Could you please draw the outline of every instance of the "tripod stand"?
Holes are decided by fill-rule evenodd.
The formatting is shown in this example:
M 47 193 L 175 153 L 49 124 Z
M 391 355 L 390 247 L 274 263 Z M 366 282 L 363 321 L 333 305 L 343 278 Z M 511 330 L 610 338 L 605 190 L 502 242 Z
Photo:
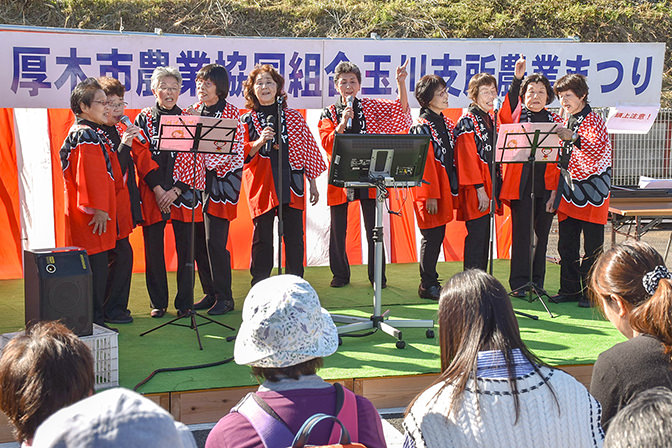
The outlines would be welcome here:
M 421 183 L 429 142 L 429 135 L 374 135 L 336 134 L 329 176 L 329 182 L 333 185 L 341 187 L 376 187 L 376 225 L 373 230 L 375 250 L 373 314 L 367 318 L 331 314 L 333 322 L 346 324 L 338 327 L 339 336 L 364 330 L 380 330 L 397 339 L 396 348 L 403 349 L 406 345 L 399 328 L 427 328 L 426 335 L 429 339 L 434 337 L 434 320 L 389 320 L 386 312 L 382 312 L 383 217 L 385 201 L 388 195 L 387 188 L 417 186 Z M 389 173 L 395 173 L 394 177 Z
M 203 350 L 198 324 L 196 320 L 197 316 L 207 321 L 206 323 L 214 323 L 235 332 L 235 328 L 194 311 L 193 306 L 194 301 L 193 286 L 195 282 L 195 265 L 194 261 L 195 247 L 195 209 L 197 205 L 196 182 L 199 174 L 197 170 L 197 155 L 204 153 L 213 153 L 226 154 L 226 148 L 230 149 L 235 137 L 237 124 L 234 120 L 195 116 L 169 116 L 163 115 L 160 126 L 158 149 L 172 151 L 183 151 L 187 150 L 192 154 L 193 172 L 193 181 L 191 185 L 192 200 L 191 207 L 191 228 L 189 246 L 189 262 L 191 286 L 189 308 L 184 312 L 172 319 L 140 334 L 140 337 L 172 324 L 192 328 L 195 332 L 199 348 Z M 183 319 L 189 319 L 189 325 L 175 323 Z
M 537 246 L 534 229 L 536 200 L 535 195 L 535 164 L 539 163 L 544 164 L 557 162 L 550 156 L 555 150 L 556 156 L 561 144 L 555 141 L 543 143 L 552 135 L 558 136 L 554 131 L 557 125 L 550 123 L 524 123 L 515 125 L 503 125 L 512 127 L 513 131 L 506 129 L 503 145 L 499 148 L 503 159 L 506 150 L 513 151 L 523 154 L 528 151 L 527 160 L 523 162 L 528 166 L 530 173 L 530 193 L 531 205 L 529 225 L 529 237 L 528 282 L 509 293 L 513 296 L 520 292 L 526 292 L 529 303 L 538 299 L 551 318 L 555 317 L 546 304 L 544 297 L 552 301 L 550 295 L 541 287 L 534 283 L 534 257 Z M 523 136 L 526 141 L 522 144 L 516 140 L 516 136 Z M 507 160 L 500 163 L 522 163 L 517 160 Z M 537 152 L 541 148 L 541 160 L 537 160 Z M 516 129 L 522 129 L 518 133 Z M 543 148 L 540 147 L 544 143 Z

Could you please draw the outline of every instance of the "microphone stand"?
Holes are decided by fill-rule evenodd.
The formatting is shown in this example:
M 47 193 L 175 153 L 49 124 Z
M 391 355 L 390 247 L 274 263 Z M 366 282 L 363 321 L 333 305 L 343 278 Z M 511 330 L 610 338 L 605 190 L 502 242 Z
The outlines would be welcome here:
M 283 257 L 282 254 L 284 231 L 283 218 L 283 174 L 282 131 L 282 111 L 283 97 L 279 95 L 277 99 L 276 139 L 278 143 L 278 191 L 275 192 L 279 202 L 277 214 L 278 218 L 278 276 L 283 274 L 282 262 Z
M 489 246 L 488 250 L 489 262 L 489 274 L 492 275 L 493 271 L 493 258 L 494 246 L 495 224 L 495 217 L 496 201 L 495 197 L 496 191 L 496 176 L 495 167 L 496 169 L 495 159 L 497 140 L 497 121 L 499 109 L 499 98 L 496 98 L 493 110 L 494 112 L 493 135 L 493 144 L 491 150 L 491 155 L 489 167 L 491 177 L 490 208 L 489 212 L 490 218 Z

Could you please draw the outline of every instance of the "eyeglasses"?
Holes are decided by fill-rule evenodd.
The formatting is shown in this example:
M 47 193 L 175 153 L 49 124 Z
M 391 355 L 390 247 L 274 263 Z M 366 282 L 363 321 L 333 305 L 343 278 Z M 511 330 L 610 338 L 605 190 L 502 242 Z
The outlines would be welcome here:
M 128 104 L 127 102 L 113 103 L 109 103 L 108 101 L 108 105 L 112 108 L 125 108 Z
M 93 100 L 92 99 L 92 103 L 97 103 L 103 105 L 105 107 L 110 106 L 110 102 L 109 101 Z
M 175 93 L 179 92 L 180 89 L 179 88 L 171 87 L 158 87 L 158 91 L 169 93 Z

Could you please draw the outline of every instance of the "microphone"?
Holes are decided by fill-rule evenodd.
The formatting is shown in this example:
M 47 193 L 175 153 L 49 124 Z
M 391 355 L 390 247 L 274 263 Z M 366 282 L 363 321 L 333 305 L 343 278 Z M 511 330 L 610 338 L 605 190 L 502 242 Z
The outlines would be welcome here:
M 502 101 L 500 97 L 496 97 L 493 102 L 493 110 L 495 111 L 499 111 L 502 105 Z
M 120 120 L 123 124 L 127 126 L 127 127 L 133 125 L 128 116 L 124 115 L 123 115 Z M 147 142 L 144 136 L 143 136 L 141 132 L 136 138 L 143 144 L 146 144 Z
M 268 154 L 272 153 L 271 152 L 273 141 L 276 139 L 272 139 L 265 142 L 265 152 Z M 268 117 L 266 127 L 274 127 L 275 125 L 275 117 L 272 115 Z
M 354 107 L 353 106 L 353 98 L 352 96 L 348 96 L 347 99 L 347 106 L 350 108 Z M 346 129 L 349 130 L 352 128 L 352 118 L 348 118 L 346 126 Z

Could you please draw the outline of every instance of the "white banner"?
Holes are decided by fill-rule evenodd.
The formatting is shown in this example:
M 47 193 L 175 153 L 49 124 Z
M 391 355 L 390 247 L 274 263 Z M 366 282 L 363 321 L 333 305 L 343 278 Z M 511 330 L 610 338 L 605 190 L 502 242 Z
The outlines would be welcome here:
M 177 66 L 184 78 L 181 105 L 185 106 L 196 100 L 194 77 L 199 68 L 208 63 L 220 63 L 226 67 L 230 76 L 230 102 L 239 107 L 244 107 L 242 83 L 256 63 L 267 63 L 275 66 L 285 78 L 285 89 L 289 96 L 288 104 L 294 108 L 319 109 L 334 102 L 333 71 L 340 60 L 350 60 L 360 67 L 362 74 L 362 96 L 378 98 L 396 98 L 395 68 L 409 57 L 407 85 L 412 107 L 418 107 L 413 95 L 415 83 L 425 74 L 437 74 L 445 79 L 449 87 L 451 107 L 466 107 L 470 102 L 466 95 L 466 86 L 473 73 L 490 72 L 497 78 L 501 95 L 505 94 L 512 78 L 515 62 L 521 52 L 527 59 L 528 72 L 542 72 L 553 82 L 567 73 L 581 73 L 588 77 L 590 103 L 595 106 L 638 105 L 659 105 L 665 48 L 665 43 L 582 43 L 571 40 L 554 40 L 338 39 L 213 37 L 104 32 L 77 32 L 72 30 L 34 29 L 0 27 L 0 60 L 6 61 L 0 72 L 0 107 L 68 108 L 71 89 L 85 77 L 112 76 L 123 82 L 127 90 L 126 100 L 131 108 L 140 108 L 154 104 L 149 79 L 154 68 L 163 65 Z

